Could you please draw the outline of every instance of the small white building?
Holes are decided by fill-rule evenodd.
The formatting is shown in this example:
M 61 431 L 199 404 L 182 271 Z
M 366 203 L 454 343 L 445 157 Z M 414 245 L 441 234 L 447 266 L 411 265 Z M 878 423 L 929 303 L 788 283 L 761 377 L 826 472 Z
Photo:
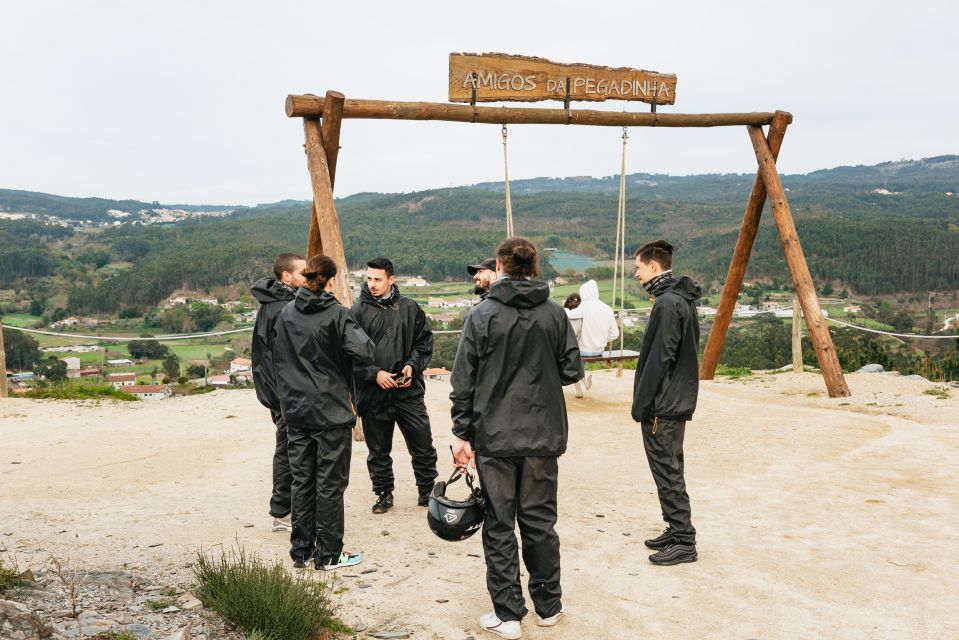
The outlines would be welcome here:
M 411 277 L 406 280 L 405 285 L 407 287 L 425 287 L 429 286 L 429 282 L 424 279 L 420 277 Z
M 108 374 L 107 378 L 107 382 L 119 390 L 122 387 L 136 386 L 137 378 L 135 373 L 130 372 L 128 373 L 116 373 Z
M 857 305 L 848 305 L 843 308 L 844 313 L 853 314 L 862 313 L 861 306 Z
M 112 359 L 106 361 L 107 366 L 111 367 L 132 366 L 133 364 L 132 360 L 128 359 Z
M 229 372 L 234 373 L 250 371 L 252 365 L 252 361 L 247 358 L 238 357 L 231 361 Z
M 67 377 L 78 377 L 79 372 L 81 368 L 80 359 L 76 357 L 67 357 L 60 360 L 65 363 L 67 368 Z M 76 374 L 78 375 L 71 376 L 71 374 Z
M 173 396 L 172 388 L 168 385 L 132 385 L 124 388 L 123 391 L 137 397 L 142 400 L 161 400 Z

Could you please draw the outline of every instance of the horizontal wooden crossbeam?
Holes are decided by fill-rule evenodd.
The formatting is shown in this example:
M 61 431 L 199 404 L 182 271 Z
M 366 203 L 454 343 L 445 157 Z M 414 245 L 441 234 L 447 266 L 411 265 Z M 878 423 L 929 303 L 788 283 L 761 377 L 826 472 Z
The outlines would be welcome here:
M 576 109 L 549 109 L 545 108 L 476 106 L 446 103 L 406 102 L 354 99 L 346 99 L 343 108 L 342 118 L 360 119 L 431 120 L 496 124 L 559 124 L 597 126 L 715 127 L 722 126 L 764 126 L 772 123 L 774 112 L 695 114 L 607 111 Z M 286 114 L 290 117 L 319 118 L 324 115 L 325 97 L 310 95 L 289 95 L 286 100 Z M 793 116 L 786 114 L 789 123 Z

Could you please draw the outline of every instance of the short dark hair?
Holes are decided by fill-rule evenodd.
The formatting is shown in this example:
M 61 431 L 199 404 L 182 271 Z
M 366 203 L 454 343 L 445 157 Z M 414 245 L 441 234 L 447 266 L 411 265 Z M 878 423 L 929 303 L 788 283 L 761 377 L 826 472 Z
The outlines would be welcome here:
M 566 299 L 564 303 L 564 308 L 569 309 L 576 309 L 581 304 L 582 300 L 580 294 L 576 293 L 571 293 Z
M 508 238 L 500 244 L 497 250 L 497 256 L 500 260 L 504 270 L 510 278 L 519 279 L 534 278 L 539 276 L 538 251 L 535 245 L 527 238 L 518 236 Z
M 328 256 L 321 254 L 317 254 L 310 258 L 303 273 L 306 280 L 306 287 L 315 292 L 323 290 L 330 279 L 332 279 L 337 273 L 337 267 L 334 261 Z
M 293 272 L 295 268 L 294 262 L 305 260 L 302 256 L 292 253 L 281 253 L 276 259 L 273 264 L 273 271 L 277 280 L 281 280 L 283 272 Z
M 385 270 L 387 277 L 394 275 L 394 267 L 392 262 L 388 259 L 384 257 L 377 257 L 367 262 L 367 267 L 370 268 Z
M 644 263 L 655 261 L 665 270 L 671 269 L 674 246 L 664 240 L 656 240 L 643 245 L 637 250 L 635 255 Z

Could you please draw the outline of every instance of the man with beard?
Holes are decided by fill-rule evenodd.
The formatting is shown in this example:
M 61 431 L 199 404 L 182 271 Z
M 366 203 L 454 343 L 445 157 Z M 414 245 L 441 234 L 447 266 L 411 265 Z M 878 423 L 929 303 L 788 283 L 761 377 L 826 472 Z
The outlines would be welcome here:
M 375 343 L 374 365 L 357 372 L 357 411 L 362 419 L 362 427 L 368 449 L 367 465 L 376 499 L 372 509 L 375 514 L 385 513 L 393 507 L 394 476 L 391 455 L 394 425 L 398 426 L 409 451 L 418 492 L 418 506 L 426 506 L 436 478 L 437 453 L 433 445 L 430 424 L 424 400 L 425 384 L 422 373 L 432 357 L 433 339 L 425 314 L 416 302 L 400 294 L 396 285 L 393 265 L 390 260 L 380 257 L 367 262 L 367 281 L 352 309 L 356 321 Z
M 452 430 L 456 438 L 453 450 L 455 464 L 463 470 L 474 460 L 486 498 L 482 540 L 486 563 L 487 586 L 494 609 L 480 618 L 480 627 L 507 640 L 521 638 L 521 621 L 528 612 L 520 580 L 519 549 L 514 531 L 518 522 L 530 597 L 533 602 L 538 626 L 553 627 L 563 615 L 559 537 L 555 529 L 557 519 L 558 459 L 567 449 L 568 427 L 563 385 L 573 384 L 583 377 L 583 367 L 573 330 L 562 307 L 549 300 L 549 285 L 539 280 L 538 252 L 531 240 L 511 236 L 497 250 L 498 281 L 486 301 L 471 310 L 464 325 L 451 376 Z
M 273 351 L 275 336 L 274 330 L 277 319 L 284 306 L 295 297 L 297 288 L 305 284 L 303 273 L 307 263 L 301 256 L 291 253 L 283 253 L 278 256 L 273 264 L 274 278 L 262 278 L 253 284 L 252 293 L 260 305 L 256 318 L 251 346 L 252 374 L 258 401 L 269 409 L 276 428 L 275 447 L 273 459 L 273 486 L 269 511 L 273 519 L 273 532 L 290 531 L 291 491 L 292 479 L 287 450 L 287 427 L 283 419 L 277 388 Z
M 686 422 L 692 419 L 698 397 L 698 359 L 699 327 L 695 302 L 701 295 L 701 288 L 687 276 L 676 279 L 671 269 L 673 246 L 662 239 L 642 245 L 635 254 L 636 278 L 655 301 L 649 317 L 634 380 L 634 395 L 631 414 L 633 419 L 640 423 L 645 452 L 657 490 L 666 529 L 660 536 L 645 541 L 646 546 L 657 551 L 648 558 L 655 565 L 671 565 L 697 561 L 696 532 L 692 524 L 689 498 L 685 486 L 683 443 Z
M 466 268 L 469 274 L 473 279 L 474 283 L 474 293 L 479 296 L 481 300 L 485 300 L 489 294 L 490 287 L 495 283 L 497 278 L 496 265 L 496 258 L 491 258 L 482 261 L 481 263 L 470 265 Z

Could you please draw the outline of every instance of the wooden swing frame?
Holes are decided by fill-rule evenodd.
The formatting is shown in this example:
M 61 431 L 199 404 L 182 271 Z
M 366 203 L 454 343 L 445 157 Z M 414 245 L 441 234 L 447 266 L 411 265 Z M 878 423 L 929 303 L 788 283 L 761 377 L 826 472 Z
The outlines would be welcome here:
M 792 115 L 785 111 L 744 113 L 696 114 L 649 113 L 518 107 L 487 107 L 462 104 L 345 99 L 341 92 L 330 91 L 323 97 L 312 95 L 288 95 L 285 106 L 287 116 L 303 118 L 306 143 L 305 148 L 313 193 L 313 211 L 307 249 L 308 257 L 322 252 L 333 258 L 342 274 L 348 272 L 333 191 L 342 119 L 433 120 L 504 125 L 515 124 L 550 124 L 629 127 L 635 126 L 690 127 L 746 126 L 757 159 L 758 169 L 749 198 L 715 318 L 700 365 L 700 379 L 713 379 L 758 229 L 763 208 L 768 197 L 786 260 L 830 398 L 850 395 L 819 303 L 776 164 L 787 126 L 792 122 Z M 348 278 L 338 278 L 336 295 L 343 304 L 353 304 Z

